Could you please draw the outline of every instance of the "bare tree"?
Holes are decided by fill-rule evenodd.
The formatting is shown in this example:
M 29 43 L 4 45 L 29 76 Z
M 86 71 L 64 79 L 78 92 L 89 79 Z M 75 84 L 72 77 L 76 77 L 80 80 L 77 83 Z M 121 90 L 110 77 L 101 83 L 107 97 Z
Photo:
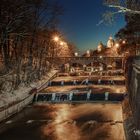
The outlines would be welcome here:
M 22 82 L 23 76 L 25 82 L 29 82 L 34 79 L 33 77 L 40 72 L 43 68 L 45 62 L 44 61 L 47 54 L 48 49 L 50 46 L 49 42 L 50 38 L 49 35 L 50 29 L 52 30 L 53 27 L 56 27 L 57 22 L 54 22 L 58 17 L 61 12 L 60 13 L 61 10 L 57 4 L 54 5 L 51 1 L 51 3 L 47 0 L 32 0 L 28 1 L 24 0 L 17 0 L 11 1 L 13 0 L 1 0 L 0 3 L 0 48 L 1 68 L 3 64 L 4 69 L 0 72 L 1 74 L 5 74 L 6 78 L 9 75 L 15 75 L 13 78 L 15 84 L 15 88 L 19 87 L 17 86 Z M 34 62 L 35 64 L 32 63 Z

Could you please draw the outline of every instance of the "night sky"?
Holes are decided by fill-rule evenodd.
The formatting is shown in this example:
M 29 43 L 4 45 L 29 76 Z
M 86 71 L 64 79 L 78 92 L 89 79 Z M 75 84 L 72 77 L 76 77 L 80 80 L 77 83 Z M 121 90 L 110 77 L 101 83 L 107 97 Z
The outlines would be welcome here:
M 114 23 L 111 25 L 102 24 L 98 26 L 97 25 L 102 18 L 102 14 L 106 11 L 112 10 L 104 5 L 103 4 L 103 0 L 59 0 L 64 8 L 64 12 L 63 16 L 61 16 L 60 24 L 59 26 L 60 30 L 64 35 L 69 40 L 75 44 L 81 51 L 89 49 L 93 49 L 97 47 L 98 44 L 101 40 L 105 45 L 108 38 L 110 35 L 114 36 L 117 31 L 125 25 L 125 23 L 123 15 L 120 15 L 115 18 L 115 23 Z

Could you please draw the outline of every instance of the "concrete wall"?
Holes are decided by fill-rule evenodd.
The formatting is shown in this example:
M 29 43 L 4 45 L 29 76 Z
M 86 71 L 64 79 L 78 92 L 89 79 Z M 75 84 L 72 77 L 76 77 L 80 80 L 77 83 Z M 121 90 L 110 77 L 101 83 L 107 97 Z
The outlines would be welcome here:
M 134 119 L 134 123 L 137 130 L 140 130 L 140 57 L 136 57 L 138 58 L 133 58 L 132 65 L 130 65 L 128 71 L 129 71 L 128 74 L 129 72 L 128 77 L 128 88 L 129 96 L 129 100 L 131 107 Z
M 127 139 L 130 140 L 134 139 L 135 140 L 140 140 L 140 56 L 136 57 L 132 57 L 127 60 L 126 69 L 127 77 L 127 81 L 128 97 L 128 101 L 127 105 L 124 105 L 123 107 L 127 112 L 126 111 L 127 116 L 125 121 L 125 125 L 127 130 Z M 128 109 L 128 106 L 130 106 L 130 109 Z M 129 113 L 130 112 L 132 113 Z
M 124 64 L 126 80 L 126 84 L 128 92 L 128 96 L 126 96 L 124 101 L 122 103 L 123 112 L 124 126 L 126 136 L 126 140 L 140 140 L 140 106 L 140 57 L 130 57 L 126 59 Z
M 2 111 L 0 113 L 0 121 L 4 120 L 16 113 L 17 113 L 23 109 L 25 107 L 32 102 L 33 98 L 34 95 L 29 95 L 29 96 L 18 103 L 15 104 L 9 107 L 8 107 Z

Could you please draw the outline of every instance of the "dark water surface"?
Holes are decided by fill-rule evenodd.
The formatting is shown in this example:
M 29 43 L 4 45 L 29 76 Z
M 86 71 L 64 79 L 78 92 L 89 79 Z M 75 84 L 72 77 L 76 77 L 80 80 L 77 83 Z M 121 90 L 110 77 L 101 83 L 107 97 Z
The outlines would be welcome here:
M 28 107 L 9 121 L 5 122 L 5 127 L 8 127 L 8 129 L 1 133 L 0 136 L 0 140 L 124 140 L 124 135 L 122 115 L 122 111 L 121 104 L 106 104 L 91 103 L 87 104 L 53 104 L 39 105 Z

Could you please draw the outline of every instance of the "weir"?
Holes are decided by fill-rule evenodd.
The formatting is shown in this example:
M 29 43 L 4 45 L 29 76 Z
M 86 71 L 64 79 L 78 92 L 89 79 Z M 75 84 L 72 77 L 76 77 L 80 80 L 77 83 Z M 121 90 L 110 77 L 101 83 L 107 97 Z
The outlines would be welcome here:
M 119 102 L 123 100 L 124 100 L 125 96 L 127 96 L 127 94 L 125 93 L 119 93 L 121 94 L 115 93 L 111 93 L 107 92 L 103 93 L 93 93 L 90 91 L 80 91 L 76 92 L 70 91 L 72 92 L 62 93 L 39 93 L 35 94 L 33 102 L 36 103 L 41 102 L 46 103 L 44 102 L 49 103 L 55 103 L 59 102 L 57 103 L 72 102 L 78 102 L 82 101 L 86 103 L 87 102 L 101 101 L 114 102 L 114 101 Z
M 91 80 L 87 78 L 88 79 L 82 80 L 65 81 L 61 80 L 63 81 L 50 81 L 48 86 L 61 86 L 76 85 L 125 85 L 125 80 L 100 80 L 102 79 L 96 80 Z
M 47 88 L 42 90 L 34 95 L 34 98 L 33 102 L 36 103 L 65 103 L 70 102 L 68 103 L 75 102 L 86 102 L 84 103 L 91 102 L 120 102 L 124 99 L 127 94 L 126 90 L 124 90 L 125 84 L 126 86 L 125 77 L 123 76 L 100 76 L 96 75 L 85 76 L 87 75 L 81 76 L 71 76 L 70 77 L 69 72 L 67 76 L 65 76 L 59 73 L 57 73 L 57 77 L 56 77 L 48 82 L 48 86 Z

